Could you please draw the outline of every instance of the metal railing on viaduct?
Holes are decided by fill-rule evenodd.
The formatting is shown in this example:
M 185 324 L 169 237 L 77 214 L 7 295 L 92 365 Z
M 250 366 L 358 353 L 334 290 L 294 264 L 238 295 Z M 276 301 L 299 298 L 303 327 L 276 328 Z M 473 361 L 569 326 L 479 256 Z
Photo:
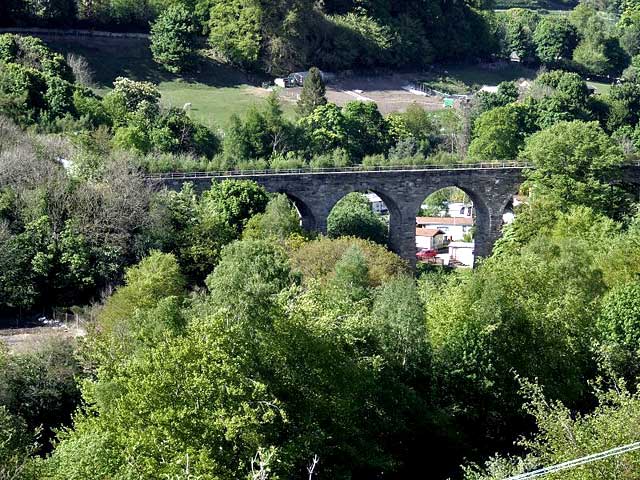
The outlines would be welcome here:
M 185 182 L 191 182 L 199 192 L 210 188 L 211 182 L 232 179 L 252 180 L 261 185 L 268 191 L 286 194 L 298 208 L 305 229 L 326 233 L 328 216 L 335 204 L 348 193 L 356 191 L 370 191 L 376 193 L 384 202 L 390 213 L 389 238 L 389 247 L 414 266 L 416 261 L 416 218 L 426 197 L 443 188 L 456 186 L 465 192 L 473 202 L 475 210 L 475 253 L 478 258 L 490 255 L 494 244 L 501 234 L 504 212 L 524 180 L 523 171 L 533 167 L 529 164 L 517 162 L 494 162 L 471 164 L 404 166 L 363 166 L 343 168 L 316 169 L 312 168 L 279 170 L 199 172 L 176 172 L 146 175 L 146 179 L 153 184 L 178 191 Z M 640 184 L 640 165 L 627 165 L 623 174 L 631 183 Z

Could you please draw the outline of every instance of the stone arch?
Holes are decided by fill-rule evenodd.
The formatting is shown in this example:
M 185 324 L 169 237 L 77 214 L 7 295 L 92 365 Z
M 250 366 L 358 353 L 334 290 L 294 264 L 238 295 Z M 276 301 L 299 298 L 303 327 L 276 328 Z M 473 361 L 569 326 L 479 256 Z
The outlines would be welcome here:
M 474 258 L 489 256 L 495 242 L 499 236 L 502 228 L 502 213 L 511 197 L 497 199 L 491 198 L 491 191 L 486 191 L 481 193 L 477 189 L 462 182 L 452 181 L 443 181 L 426 189 L 424 196 L 419 196 L 420 200 L 419 204 L 414 206 L 414 213 L 417 217 L 423 200 L 438 191 L 450 187 L 455 187 L 460 189 L 469 197 L 473 204 L 475 233 L 474 240 L 475 245 L 474 250 Z M 415 231 L 413 242 L 415 243 Z M 496 212 L 500 212 L 498 216 Z
M 385 205 L 389 213 L 389 230 L 387 236 L 387 242 L 390 249 L 394 251 L 393 236 L 393 224 L 401 215 L 401 211 L 399 206 L 395 199 L 384 189 L 377 185 L 365 183 L 361 184 L 346 185 L 338 190 L 332 192 L 326 203 L 326 216 L 327 218 L 338 202 L 347 195 L 355 192 L 362 193 L 369 191 L 378 195 Z
M 314 231 L 318 229 L 318 222 L 315 214 L 310 206 L 296 195 L 287 191 L 281 191 L 281 193 L 287 196 L 298 212 L 301 220 L 301 225 L 304 230 L 310 231 Z

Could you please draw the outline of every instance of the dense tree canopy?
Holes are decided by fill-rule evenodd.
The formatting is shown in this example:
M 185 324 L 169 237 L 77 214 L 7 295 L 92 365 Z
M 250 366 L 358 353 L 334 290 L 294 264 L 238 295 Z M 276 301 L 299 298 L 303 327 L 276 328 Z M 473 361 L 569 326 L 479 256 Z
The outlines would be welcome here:
M 376 242 L 382 244 L 386 244 L 388 233 L 388 226 L 379 216 L 372 211 L 368 199 L 361 193 L 354 192 L 347 195 L 337 203 L 327 218 L 327 232 L 330 237 L 353 236 Z

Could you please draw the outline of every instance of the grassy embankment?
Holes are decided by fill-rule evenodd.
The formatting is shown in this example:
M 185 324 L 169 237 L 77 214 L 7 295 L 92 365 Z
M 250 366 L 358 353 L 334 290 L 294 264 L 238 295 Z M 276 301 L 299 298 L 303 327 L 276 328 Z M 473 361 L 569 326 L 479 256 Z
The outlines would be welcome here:
M 119 76 L 125 76 L 138 81 L 150 81 L 157 84 L 162 94 L 162 102 L 166 105 L 181 107 L 188 103 L 192 103 L 191 112 L 193 118 L 213 128 L 225 127 L 233 114 L 243 114 L 253 105 L 259 104 L 268 92 L 262 89 L 252 86 L 253 81 L 241 72 L 209 60 L 203 62 L 199 71 L 184 76 L 174 75 L 164 71 L 152 60 L 147 40 L 96 38 L 42 38 L 52 48 L 64 54 L 73 53 L 85 57 L 94 73 L 95 89 L 97 93 L 104 94 L 110 89 L 115 78 Z M 293 105 L 285 104 L 284 108 L 287 114 L 293 114 Z

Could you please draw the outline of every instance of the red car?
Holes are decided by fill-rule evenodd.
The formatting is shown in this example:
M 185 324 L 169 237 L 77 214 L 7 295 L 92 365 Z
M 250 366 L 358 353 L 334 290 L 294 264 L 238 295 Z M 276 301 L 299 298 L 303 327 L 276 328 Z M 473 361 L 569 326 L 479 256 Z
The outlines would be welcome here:
M 421 250 L 417 252 L 416 256 L 418 260 L 427 260 L 435 258 L 437 255 L 437 250 L 433 249 L 421 249 Z

